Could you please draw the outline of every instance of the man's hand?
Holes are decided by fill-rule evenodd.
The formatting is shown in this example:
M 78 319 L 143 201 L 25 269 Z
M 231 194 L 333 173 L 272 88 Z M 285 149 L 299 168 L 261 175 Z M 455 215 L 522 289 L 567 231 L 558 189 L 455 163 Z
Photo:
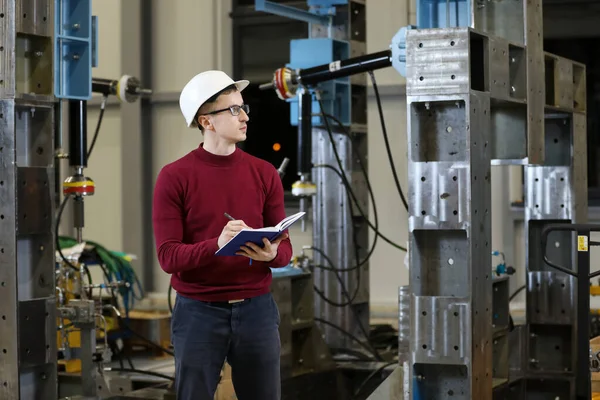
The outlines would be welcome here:
M 227 223 L 223 229 L 221 234 L 218 239 L 218 247 L 221 248 L 232 238 L 240 231 L 243 229 L 252 229 L 248 226 L 247 226 L 243 220 L 235 220 Z
M 241 246 L 240 251 L 236 252 L 237 256 L 238 255 L 244 256 L 256 261 L 260 261 L 269 262 L 275 259 L 277 255 L 278 247 L 281 241 L 286 239 L 289 236 L 286 232 L 278 237 L 272 242 L 263 237 L 263 241 L 264 245 L 262 249 L 254 243 L 248 242 L 245 246 Z

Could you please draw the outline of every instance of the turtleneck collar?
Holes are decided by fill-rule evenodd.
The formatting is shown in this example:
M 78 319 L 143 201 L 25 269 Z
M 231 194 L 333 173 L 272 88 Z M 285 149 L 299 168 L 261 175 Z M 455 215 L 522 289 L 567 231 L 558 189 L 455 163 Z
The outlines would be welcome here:
M 229 155 L 217 155 L 209 152 L 204 149 L 203 144 L 205 143 L 201 143 L 198 148 L 195 152 L 198 157 L 204 162 L 216 166 L 225 167 L 230 166 L 234 164 L 239 161 L 242 156 L 242 152 L 237 146 L 233 153 Z

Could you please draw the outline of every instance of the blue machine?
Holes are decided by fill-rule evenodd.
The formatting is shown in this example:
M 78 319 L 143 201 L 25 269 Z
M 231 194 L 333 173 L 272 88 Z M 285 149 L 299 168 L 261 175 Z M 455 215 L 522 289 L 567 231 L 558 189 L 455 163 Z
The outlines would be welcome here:
M 292 70 L 306 69 L 319 65 L 329 64 L 334 65 L 336 61 L 344 60 L 350 57 L 350 45 L 348 41 L 340 40 L 329 37 L 313 38 L 292 40 L 290 44 L 290 62 L 285 66 Z M 471 25 L 471 0 L 417 0 L 417 27 L 421 29 L 456 27 L 463 27 Z M 336 6 L 347 5 L 349 0 L 307 0 L 308 11 L 302 10 L 298 8 L 280 4 L 265 0 L 255 0 L 255 10 L 269 13 L 305 22 L 310 25 L 315 24 L 331 28 L 333 18 L 336 14 Z M 349 76 L 320 82 L 318 87 L 322 95 L 324 112 L 335 116 L 345 125 L 349 126 L 352 121 L 351 108 L 352 96 Z M 413 26 L 401 27 L 391 41 L 392 59 L 392 65 L 401 75 L 405 76 L 405 62 L 406 56 L 405 39 L 407 30 L 417 28 Z M 297 126 L 299 117 L 298 113 L 299 107 L 297 96 L 291 96 L 285 100 L 290 103 L 291 111 L 290 121 L 293 126 Z M 322 126 L 323 122 L 319 116 L 312 116 L 312 126 Z M 321 112 L 317 102 L 313 100 L 312 107 L 312 114 L 317 114 Z
M 338 40 L 331 38 L 320 37 L 294 40 L 290 41 L 290 62 L 285 66 L 293 70 L 307 68 L 349 58 L 350 54 L 350 45 L 348 41 Z M 315 24 L 327 26 L 332 23 L 332 19 L 336 14 L 335 6 L 348 4 L 348 0 L 306 0 L 310 11 L 306 11 L 293 7 L 279 4 L 264 0 L 255 0 L 255 9 L 284 17 L 306 22 L 310 25 Z M 351 109 L 351 102 L 350 77 L 344 77 L 319 84 L 319 89 L 322 94 L 323 111 L 328 114 L 334 115 L 345 125 L 350 125 L 352 120 Z M 290 118 L 292 126 L 298 126 L 298 112 L 299 108 L 297 96 L 286 100 L 290 104 L 291 110 Z M 312 126 L 324 126 L 321 116 L 312 116 Z M 312 113 L 317 114 L 321 112 L 318 103 L 315 99 L 312 103 Z
M 92 68 L 97 66 L 97 17 L 92 16 L 92 9 L 91 0 L 55 0 L 54 4 L 55 8 L 54 66 L 54 95 L 61 99 L 88 100 L 92 98 Z

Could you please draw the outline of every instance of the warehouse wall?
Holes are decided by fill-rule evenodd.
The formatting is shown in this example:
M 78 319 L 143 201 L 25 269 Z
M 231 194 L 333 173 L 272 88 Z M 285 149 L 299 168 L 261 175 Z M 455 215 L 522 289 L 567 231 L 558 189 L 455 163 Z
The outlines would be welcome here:
M 368 104 L 369 164 L 370 178 L 373 188 L 379 219 L 381 233 L 397 244 L 406 247 L 408 237 L 407 214 L 395 184 L 386 151 L 376 99 L 371 94 Z M 404 195 L 408 200 L 406 114 L 406 102 L 404 96 L 404 78 L 392 68 L 375 71 L 376 82 L 382 93 L 385 86 L 397 87 L 398 95 L 389 95 L 381 97 L 381 102 L 389 141 L 397 173 Z M 370 261 L 371 299 L 373 306 L 384 305 L 397 306 L 398 286 L 408 284 L 408 270 L 405 264 L 406 254 L 380 239 Z M 385 0 L 375 6 L 367 1 L 367 52 L 374 52 L 386 49 L 391 39 L 399 28 L 415 22 L 409 20 L 409 3 L 402 1 Z M 371 231 L 371 241 L 375 236 Z
M 231 72 L 231 22 L 228 16 L 230 2 L 221 0 L 190 0 L 164 1 L 153 1 L 152 82 L 148 82 L 156 94 L 166 94 L 173 99 L 190 77 L 202 70 L 216 68 Z M 131 251 L 123 247 L 124 232 L 132 231 L 121 226 L 123 196 L 128 196 L 120 190 L 122 177 L 130 172 L 122 169 L 121 141 L 126 132 L 121 132 L 119 107 L 110 107 L 105 116 L 101 134 L 86 173 L 97 182 L 97 194 L 88 200 L 85 237 L 117 250 Z M 407 240 L 407 216 L 395 187 L 385 150 L 375 99 L 369 96 L 369 169 L 379 214 L 382 233 L 397 243 L 405 245 Z M 201 140 L 200 132 L 185 128 L 177 103 L 166 101 L 154 105 L 152 119 L 153 165 L 153 178 L 161 167 L 194 149 Z M 402 77 L 392 69 L 375 72 L 378 85 L 398 89 L 397 95 L 387 93 L 382 99 L 385 119 L 395 163 L 403 190 L 407 192 L 406 153 L 406 116 Z M 376 306 L 395 307 L 397 300 L 397 287 L 408 283 L 405 254 L 380 240 L 371 260 L 371 301 Z M 100 17 L 99 66 L 93 76 L 115 78 L 130 72 L 122 70 L 121 47 L 122 28 L 121 0 L 93 1 L 95 15 Z M 395 0 L 367 1 L 367 51 L 372 52 L 387 48 L 390 40 L 399 27 L 415 22 L 415 5 Z M 502 249 L 501 224 L 504 219 L 502 204 L 497 204 L 502 196 L 494 196 L 493 214 L 494 226 L 493 246 Z M 168 277 L 153 259 L 156 292 L 166 293 Z M 302 244 L 310 243 L 310 235 L 295 230 L 291 233 L 294 246 L 298 253 Z M 494 168 L 492 179 L 495 193 L 503 193 L 502 186 L 503 173 Z M 88 122 L 90 132 L 96 126 L 97 110 L 90 110 Z M 109 16 L 115 19 L 109 23 Z

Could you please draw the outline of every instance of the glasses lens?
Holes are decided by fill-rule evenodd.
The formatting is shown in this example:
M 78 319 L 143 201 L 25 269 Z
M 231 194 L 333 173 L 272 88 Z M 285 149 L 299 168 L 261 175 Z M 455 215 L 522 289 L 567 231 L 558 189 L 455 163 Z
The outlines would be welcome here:
M 242 109 L 247 114 L 249 114 L 249 105 L 245 105 L 247 104 L 240 106 L 232 106 L 230 109 L 232 114 L 235 116 L 239 115 Z

